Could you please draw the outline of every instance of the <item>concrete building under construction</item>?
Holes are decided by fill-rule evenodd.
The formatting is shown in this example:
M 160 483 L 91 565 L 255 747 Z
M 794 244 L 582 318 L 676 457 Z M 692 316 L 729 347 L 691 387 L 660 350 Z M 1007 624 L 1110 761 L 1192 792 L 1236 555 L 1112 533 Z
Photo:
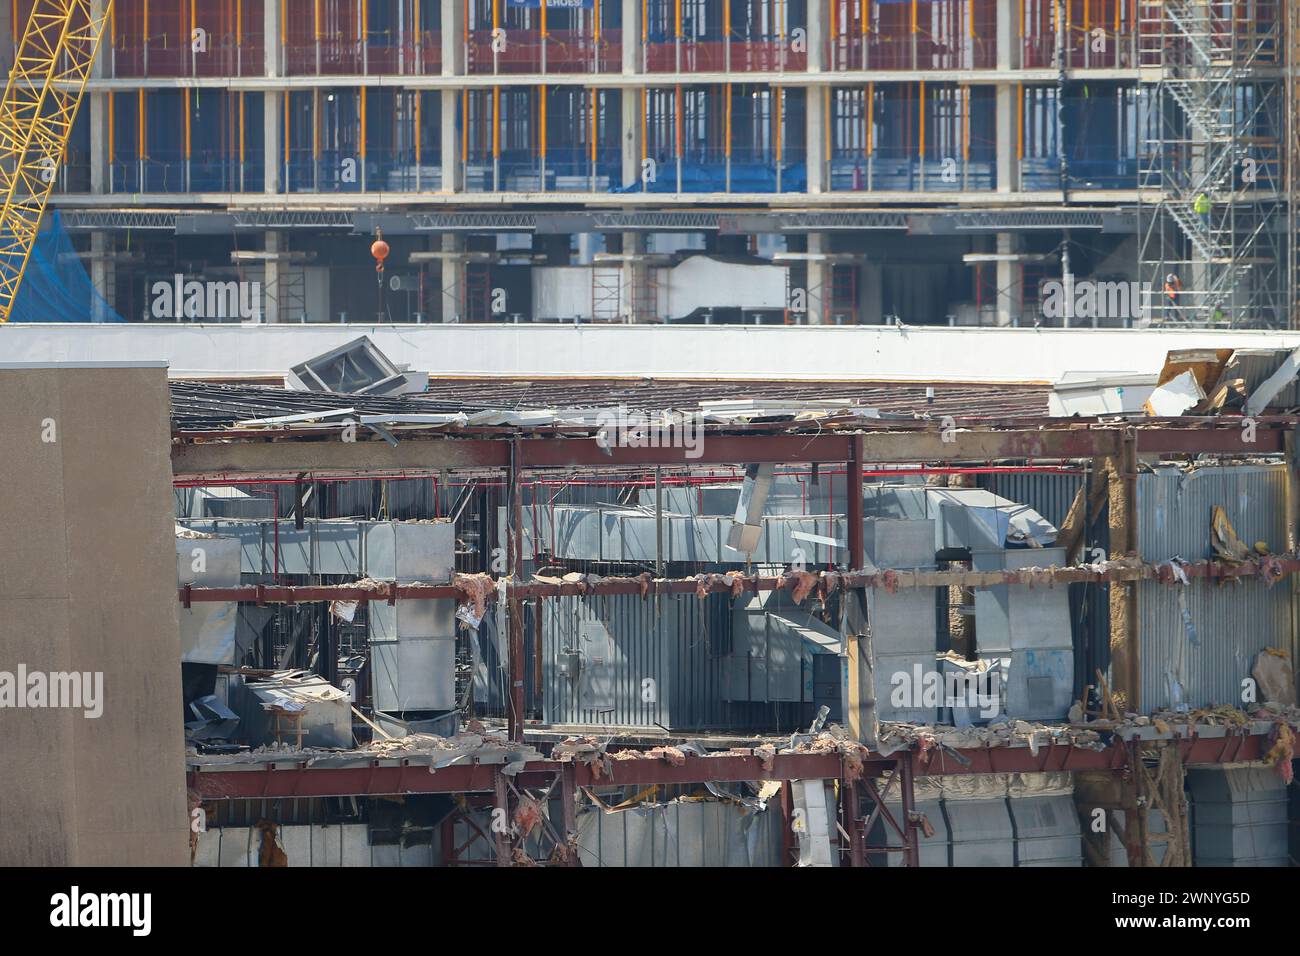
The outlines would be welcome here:
M 52 199 L 94 279 L 94 316 L 139 320 L 249 318 L 159 305 L 155 284 L 187 279 L 258 282 L 257 320 L 289 323 L 541 321 L 1105 325 L 1289 328 L 1295 319 L 1295 106 L 1294 5 L 1272 0 L 473 0 L 116 0 Z M 393 249 L 380 291 L 366 247 L 378 228 Z M 1132 300 L 1093 302 L 1091 283 L 1133 284 Z M 9 29 L 18 36 L 34 0 L 13 0 Z

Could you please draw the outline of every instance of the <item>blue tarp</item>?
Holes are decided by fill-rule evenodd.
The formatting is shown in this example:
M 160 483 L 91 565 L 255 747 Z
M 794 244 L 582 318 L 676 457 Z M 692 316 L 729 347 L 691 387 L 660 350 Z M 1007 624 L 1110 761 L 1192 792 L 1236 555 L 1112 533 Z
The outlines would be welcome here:
M 79 256 L 74 248 L 57 212 L 48 217 L 48 228 L 38 235 L 10 317 L 11 322 L 120 322 L 124 321 L 96 291 Z

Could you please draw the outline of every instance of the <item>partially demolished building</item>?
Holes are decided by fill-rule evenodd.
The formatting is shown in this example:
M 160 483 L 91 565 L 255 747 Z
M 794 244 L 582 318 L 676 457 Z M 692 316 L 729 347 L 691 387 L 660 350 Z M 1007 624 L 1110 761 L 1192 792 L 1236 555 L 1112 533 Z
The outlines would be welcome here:
M 194 865 L 797 865 L 1046 866 L 1287 865 L 1293 738 L 1297 539 L 1295 440 L 1287 353 L 1237 356 L 1227 352 L 1172 353 L 1144 414 L 1049 415 L 1049 406 L 1078 400 L 1037 386 L 997 386 L 993 414 L 949 414 L 946 392 L 960 388 L 963 408 L 980 409 L 978 385 L 891 386 L 871 406 L 844 396 L 870 385 L 642 381 L 614 419 L 585 382 L 548 382 L 545 406 L 494 400 L 491 380 L 477 383 L 478 404 L 440 398 L 439 383 L 406 395 L 349 394 L 173 382 L 172 425 L 190 801 L 206 823 L 191 845 Z

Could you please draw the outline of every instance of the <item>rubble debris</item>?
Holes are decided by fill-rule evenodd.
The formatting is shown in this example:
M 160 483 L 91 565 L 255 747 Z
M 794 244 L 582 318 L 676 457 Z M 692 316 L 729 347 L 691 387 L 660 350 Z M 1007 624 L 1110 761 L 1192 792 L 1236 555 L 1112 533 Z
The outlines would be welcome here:
M 1295 707 L 1297 703 L 1294 673 L 1289 652 L 1278 648 L 1266 648 L 1256 656 L 1250 673 L 1256 682 L 1262 701 L 1280 708 Z
M 1293 779 L 1294 771 L 1292 762 L 1295 755 L 1295 735 L 1290 726 L 1284 721 L 1279 720 L 1276 725 L 1271 738 L 1274 742 L 1263 758 L 1264 762 L 1275 769 L 1285 784 L 1290 785 Z
M 811 572 L 804 571 L 788 570 L 782 575 L 782 587 L 791 591 L 791 597 L 795 604 L 802 604 L 804 600 L 818 584 L 819 575 Z
M 674 746 L 663 746 L 661 747 L 655 747 L 646 752 L 646 757 L 663 759 L 672 766 L 684 766 L 686 759 L 685 753 L 680 749 Z
M 1213 507 L 1211 527 L 1211 543 L 1216 553 L 1222 560 L 1234 563 L 1244 561 L 1251 556 L 1251 551 L 1238 537 L 1223 508 L 1217 505 Z
M 485 615 L 486 595 L 490 592 L 495 590 L 496 585 L 491 576 L 485 573 L 456 573 L 453 578 L 453 585 L 464 593 L 468 601 L 473 605 L 474 615 L 479 621 Z
M 538 801 L 529 795 L 525 793 L 520 795 L 513 816 L 513 822 L 518 838 L 525 839 L 536 829 L 542 825 L 543 819 L 542 809 Z
M 288 858 L 286 853 L 277 841 L 278 825 L 270 820 L 262 819 L 253 826 L 261 835 L 261 841 L 259 853 L 259 867 L 288 867 Z

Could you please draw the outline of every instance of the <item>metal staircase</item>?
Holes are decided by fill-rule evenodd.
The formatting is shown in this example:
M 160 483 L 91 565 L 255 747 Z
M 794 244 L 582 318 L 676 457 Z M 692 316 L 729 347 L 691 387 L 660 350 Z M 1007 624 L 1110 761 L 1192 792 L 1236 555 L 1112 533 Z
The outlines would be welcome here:
M 1142 278 L 1153 291 L 1174 287 L 1174 293 L 1151 292 L 1151 317 L 1154 324 L 1189 326 L 1276 327 L 1286 325 L 1286 204 L 1282 190 L 1283 78 L 1277 63 L 1282 12 L 1279 0 L 1142 0 L 1139 12 L 1141 85 L 1145 107 L 1140 182 L 1139 237 Z M 1201 214 L 1195 207 L 1200 196 L 1209 199 L 1209 211 Z M 1166 286 L 1170 274 L 1178 281 Z

